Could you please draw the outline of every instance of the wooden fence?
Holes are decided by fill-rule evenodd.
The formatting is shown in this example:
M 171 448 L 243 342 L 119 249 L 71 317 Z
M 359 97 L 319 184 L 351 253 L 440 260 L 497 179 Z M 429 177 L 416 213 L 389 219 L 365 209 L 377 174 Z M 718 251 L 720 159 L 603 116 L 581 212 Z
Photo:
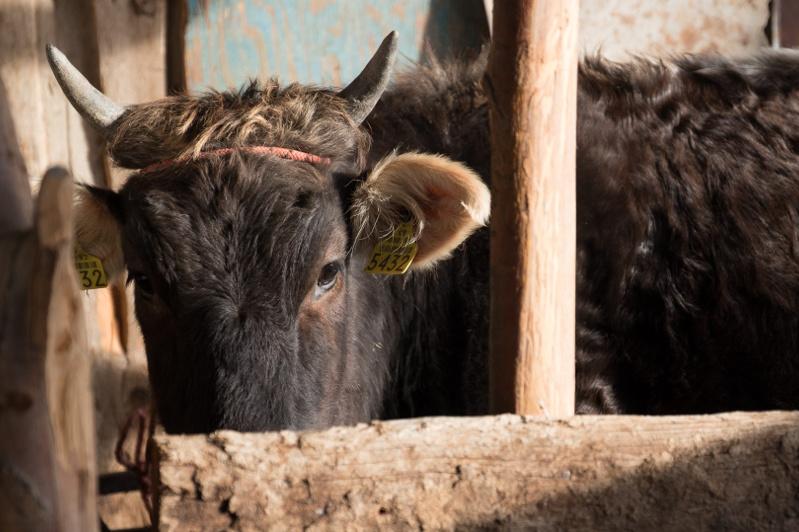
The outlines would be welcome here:
M 536 527 L 545 529 L 712 528 L 745 529 L 754 525 L 786 530 L 799 526 L 796 495 L 799 490 L 799 418 L 792 412 L 670 418 L 571 418 L 551 420 L 515 417 L 410 420 L 300 434 L 290 432 L 256 435 L 225 433 L 204 437 L 159 436 L 152 448 L 158 492 L 156 524 L 164 529 L 294 527 Z M 116 188 L 126 176 L 109 165 L 98 139 L 67 104 L 45 66 L 43 44 L 55 41 L 95 84 L 120 103 L 150 100 L 187 85 L 187 44 L 184 38 L 191 3 L 33 0 L 0 6 L 6 30 L 0 37 L 0 130 L 7 146 L 0 162 L 0 370 L 5 378 L 0 389 L 0 529 L 97 529 L 96 470 L 111 470 L 113 443 L 129 412 L 147 403 L 143 344 L 132 319 L 130 294 L 120 286 L 79 296 L 72 265 L 70 228 L 72 174 L 90 183 Z M 495 2 L 491 59 L 494 205 L 492 228 L 492 297 L 513 302 L 509 307 L 492 304 L 492 405 L 495 411 L 570 416 L 574 407 L 574 141 L 576 86 L 577 0 L 544 1 Z M 100 503 L 100 511 L 125 517 L 113 527 L 136 526 L 147 520 L 140 507 L 111 500 Z M 45 174 L 34 206 L 26 183 Z M 508 205 L 530 206 L 526 216 Z M 92 401 L 92 380 L 100 401 Z

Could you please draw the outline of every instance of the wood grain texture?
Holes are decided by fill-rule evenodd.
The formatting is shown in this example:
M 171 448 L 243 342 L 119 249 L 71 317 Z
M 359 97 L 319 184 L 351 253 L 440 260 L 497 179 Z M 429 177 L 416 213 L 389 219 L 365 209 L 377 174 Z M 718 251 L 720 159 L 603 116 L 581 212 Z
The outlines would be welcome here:
M 396 421 L 304 433 L 285 432 L 261 434 L 222 432 L 206 436 L 159 436 L 156 441 L 161 483 L 159 530 L 299 530 L 430 529 L 641 530 L 791 530 L 799 526 L 799 413 L 772 412 L 676 417 L 576 417 L 565 420 L 545 420 L 509 415 L 481 418 L 434 418 Z
M 171 94 L 178 94 L 187 92 L 186 59 L 186 36 L 188 21 L 188 0 L 175 0 L 168 3 L 166 17 L 166 63 L 167 91 Z
M 56 3 L 50 0 L 29 0 L 0 6 L 6 31 L 0 33 L 0 85 L 4 90 L 2 105 L 7 113 L 4 135 L 7 146 L 19 145 L 19 151 L 9 150 L 12 167 L 29 179 L 33 189 L 37 188 L 38 178 L 49 165 L 63 165 L 79 181 L 99 185 L 104 184 L 101 143 L 99 138 L 69 105 L 48 67 L 44 52 L 45 43 L 54 42 L 93 83 L 99 84 L 93 10 L 80 0 L 68 0 Z M 106 291 L 98 291 L 81 296 L 88 319 L 86 323 L 90 350 L 120 353 L 118 330 L 113 317 L 111 300 Z
M 103 93 L 122 105 L 151 101 L 165 96 L 167 84 L 166 69 L 166 3 L 155 0 L 133 0 L 122 2 L 111 0 L 92 0 L 94 12 L 95 10 L 100 83 Z M 111 167 L 111 186 L 119 188 L 130 172 Z
M 91 5 L 94 12 L 97 47 L 96 66 L 100 87 L 107 96 L 124 105 L 155 100 L 166 96 L 167 80 L 166 29 L 167 3 L 156 0 L 133 0 L 122 2 L 111 0 L 92 0 Z M 112 455 L 121 428 L 127 418 L 136 408 L 145 407 L 149 399 L 146 356 L 143 339 L 134 315 L 133 287 L 117 285 L 104 290 L 110 297 L 112 305 L 100 318 L 114 321 L 118 327 L 122 356 L 113 352 L 100 352 L 96 363 L 97 387 L 108 400 L 98 414 L 98 420 L 101 424 L 98 434 L 101 439 L 99 460 L 104 472 L 122 470 Z M 112 528 L 124 528 L 148 525 L 150 520 L 137 492 L 100 499 L 100 511 L 107 525 Z M 109 158 L 104 158 L 103 172 L 107 186 L 116 189 L 122 186 L 130 172 L 113 166 Z M 136 439 L 131 435 L 131 443 Z
M 490 53 L 487 80 L 491 104 L 492 178 L 491 250 L 491 281 L 490 376 L 492 411 L 566 416 L 574 413 L 574 360 L 576 217 L 575 159 L 576 137 L 577 25 L 578 0 L 543 1 L 530 0 L 517 2 L 498 2 L 494 4 L 492 49 Z
M 0 434 L 0 526 L 1 530 L 42 530 L 90 531 L 97 530 L 95 449 L 91 379 L 91 366 L 73 262 L 71 230 L 72 179 L 64 169 L 48 171 L 43 181 L 37 203 L 32 230 L 0 237 L 0 375 Z
M 789 0 L 775 0 L 771 3 L 772 23 L 772 42 L 775 46 L 780 47 L 792 48 L 799 45 L 799 3 Z
M 39 178 L 48 166 L 58 164 L 67 168 L 77 181 L 102 186 L 110 186 L 113 180 L 100 138 L 68 104 L 49 68 L 44 53 L 45 44 L 50 42 L 58 46 L 92 83 L 101 88 L 108 82 L 114 90 L 134 91 L 144 87 L 158 86 L 159 94 L 121 94 L 122 101 L 140 101 L 164 94 L 165 80 L 152 82 L 151 70 L 126 63 L 129 72 L 124 75 L 100 60 L 99 40 L 115 57 L 138 53 L 139 60 L 151 66 L 158 60 L 158 44 L 163 48 L 163 20 L 148 16 L 146 2 L 127 2 L 71 0 L 24 0 L 17 2 L 0 2 L 0 17 L 4 30 L 0 35 L 0 133 L 5 147 L 0 152 L 0 166 L 9 169 L 9 174 L 18 176 L 12 182 L 3 177 L 1 188 L 11 188 L 23 195 L 37 189 Z M 97 419 L 98 465 L 100 471 L 117 470 L 112 453 L 121 427 L 132 410 L 147 401 L 147 382 L 143 346 L 122 287 L 79 293 L 86 319 L 82 322 L 92 360 L 93 382 L 98 400 L 94 406 Z M 104 508 L 104 515 L 116 529 L 149 522 L 135 493 L 131 498 L 137 510 L 121 512 L 136 514 L 137 519 L 113 519 L 121 507 Z M 142 19 L 160 21 L 161 31 L 146 31 L 130 20 L 143 7 Z M 27 211 L 18 215 L 3 207 L 0 219 L 23 220 L 32 212 L 29 201 Z M 115 76 L 123 88 L 110 84 L 109 77 Z M 147 39 L 155 39 L 156 45 L 147 44 Z M 163 12 L 163 2 L 154 3 Z M 129 14 L 127 23 L 119 20 Z M 1 190 L 0 197 L 8 196 Z

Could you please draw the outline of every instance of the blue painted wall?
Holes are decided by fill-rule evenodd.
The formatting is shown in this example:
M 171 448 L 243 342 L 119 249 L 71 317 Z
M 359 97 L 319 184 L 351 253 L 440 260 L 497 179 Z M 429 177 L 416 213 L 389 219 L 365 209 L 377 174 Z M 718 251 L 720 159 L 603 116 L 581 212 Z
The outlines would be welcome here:
M 431 54 L 439 57 L 458 56 L 480 48 L 488 33 L 482 0 L 354 0 L 344 1 L 322 0 L 188 0 L 188 22 L 186 36 L 186 63 L 188 87 L 191 91 L 210 87 L 221 89 L 240 85 L 249 78 L 275 76 L 283 80 L 339 86 L 346 84 L 360 71 L 383 38 L 392 30 L 398 30 L 400 43 L 400 64 L 427 60 Z

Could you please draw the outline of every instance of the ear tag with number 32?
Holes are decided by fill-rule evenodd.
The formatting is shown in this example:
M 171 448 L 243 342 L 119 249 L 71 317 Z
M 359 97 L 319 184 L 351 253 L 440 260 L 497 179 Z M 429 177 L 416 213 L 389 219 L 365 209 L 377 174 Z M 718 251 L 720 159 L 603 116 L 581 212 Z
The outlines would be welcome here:
M 90 289 L 102 288 L 108 286 L 108 280 L 101 261 L 98 257 L 89 254 L 76 247 L 74 256 L 75 266 L 79 276 L 80 287 L 85 290 Z
M 402 223 L 387 237 L 378 241 L 374 247 L 364 271 L 368 273 L 384 275 L 397 275 L 406 273 L 417 253 L 417 244 L 413 241 L 414 235 L 414 227 L 412 223 Z

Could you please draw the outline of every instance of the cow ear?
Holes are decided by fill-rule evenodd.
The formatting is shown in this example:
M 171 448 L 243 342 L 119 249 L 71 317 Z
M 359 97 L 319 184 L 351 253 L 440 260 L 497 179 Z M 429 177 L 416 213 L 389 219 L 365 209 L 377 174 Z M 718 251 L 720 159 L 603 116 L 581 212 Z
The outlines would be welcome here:
M 76 187 L 74 199 L 74 219 L 75 241 L 76 248 L 84 252 L 99 258 L 102 263 L 109 280 L 114 280 L 123 273 L 125 267 L 121 241 L 121 234 L 123 214 L 120 198 L 118 194 L 110 190 L 88 186 Z
M 416 153 L 406 153 L 401 155 L 391 155 L 379 163 L 355 193 L 351 214 L 357 240 L 375 240 L 391 233 L 392 229 L 411 218 L 416 228 L 418 251 L 412 267 L 423 268 L 445 258 L 476 229 L 487 222 L 490 211 L 490 192 L 479 176 L 466 166 L 442 156 Z

